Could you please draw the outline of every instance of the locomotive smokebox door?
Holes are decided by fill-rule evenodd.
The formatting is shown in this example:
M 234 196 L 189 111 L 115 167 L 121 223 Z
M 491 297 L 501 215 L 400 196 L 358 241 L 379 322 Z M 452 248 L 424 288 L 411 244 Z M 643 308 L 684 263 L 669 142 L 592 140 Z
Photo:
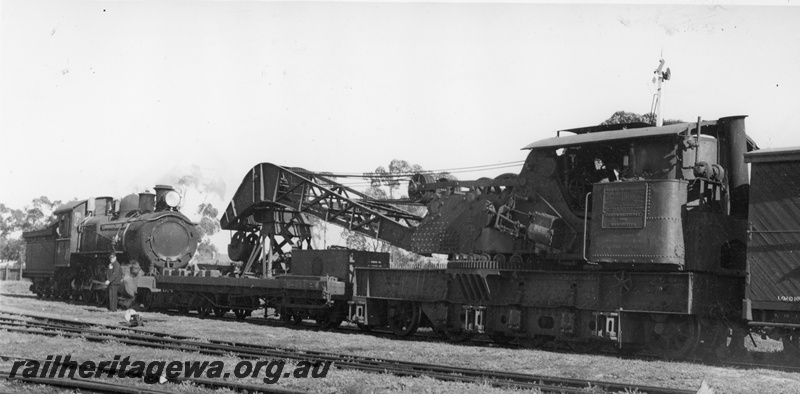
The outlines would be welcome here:
M 685 251 L 683 225 L 683 212 L 686 201 L 687 182 L 680 180 L 648 180 L 594 184 L 592 210 L 588 252 L 590 260 L 595 262 L 618 263 L 666 264 L 683 265 L 685 260 Z

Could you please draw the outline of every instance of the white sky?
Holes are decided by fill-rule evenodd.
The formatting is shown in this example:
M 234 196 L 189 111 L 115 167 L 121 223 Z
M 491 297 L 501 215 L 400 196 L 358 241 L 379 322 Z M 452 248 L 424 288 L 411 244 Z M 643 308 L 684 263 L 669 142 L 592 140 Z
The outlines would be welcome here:
M 199 1 L 1 1 L 0 10 L 0 202 L 19 209 L 40 195 L 63 200 L 102 195 L 119 196 L 192 174 L 226 192 L 203 197 L 223 210 L 247 170 L 261 161 L 321 171 L 364 173 L 397 157 L 433 171 L 524 160 L 523 146 L 563 129 L 598 124 L 617 110 L 648 113 L 655 87 L 650 82 L 662 51 L 674 78 L 665 85 L 665 118 L 693 121 L 747 113 L 747 131 L 763 148 L 800 145 L 798 99 L 800 88 L 800 10 L 795 1 L 774 2 L 791 6 L 683 5 L 592 5 L 433 3 L 347 3 Z M 510 170 L 457 174 L 461 180 L 497 175 Z

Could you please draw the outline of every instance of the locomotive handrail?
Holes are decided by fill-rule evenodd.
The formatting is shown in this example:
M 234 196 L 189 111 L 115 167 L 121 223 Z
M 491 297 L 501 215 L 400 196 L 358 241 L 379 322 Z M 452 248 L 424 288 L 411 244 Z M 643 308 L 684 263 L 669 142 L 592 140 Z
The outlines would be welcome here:
M 583 217 L 584 222 L 583 243 L 583 258 L 587 263 L 592 264 L 598 264 L 591 261 L 587 258 L 586 254 L 587 250 L 586 246 L 588 231 L 587 232 L 588 222 L 588 216 L 589 198 L 592 194 L 592 192 L 587 193 L 585 198 L 584 213 L 584 219 Z

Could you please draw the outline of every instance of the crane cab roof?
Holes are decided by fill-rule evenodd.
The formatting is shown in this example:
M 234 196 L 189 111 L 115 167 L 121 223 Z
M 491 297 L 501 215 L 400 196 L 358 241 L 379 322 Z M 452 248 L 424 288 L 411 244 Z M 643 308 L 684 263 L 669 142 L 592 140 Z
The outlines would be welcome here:
M 605 125 L 562 130 L 558 132 L 559 136 L 537 141 L 527 145 L 523 149 L 558 148 L 583 145 L 600 142 L 629 140 L 669 136 L 688 135 L 695 132 L 697 126 L 697 122 L 685 122 L 658 127 L 640 123 L 613 125 Z M 710 130 L 716 130 L 719 120 L 700 121 L 701 133 L 711 135 Z M 757 149 L 755 142 L 747 137 L 748 151 Z M 576 133 L 571 135 L 561 136 L 562 132 Z

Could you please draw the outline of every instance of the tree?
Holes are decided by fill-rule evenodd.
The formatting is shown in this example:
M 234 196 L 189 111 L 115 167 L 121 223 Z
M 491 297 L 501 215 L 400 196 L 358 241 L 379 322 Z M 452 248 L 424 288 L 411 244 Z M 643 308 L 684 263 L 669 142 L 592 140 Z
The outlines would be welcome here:
M 387 169 L 381 165 L 372 172 L 364 173 L 364 179 L 369 181 L 370 185 L 364 192 L 368 197 L 384 201 L 387 197 L 387 193 L 383 188 L 388 188 L 388 199 L 395 199 L 394 191 L 400 188 L 401 184 L 410 179 L 412 175 L 419 173 L 426 173 L 436 180 L 444 179 L 451 180 L 456 180 L 455 176 L 446 172 L 437 173 L 427 172 L 418 164 L 409 164 L 406 160 L 393 159 Z M 418 267 L 431 265 L 429 260 L 412 252 L 404 251 L 392 245 L 380 240 L 368 237 L 360 233 L 345 230 L 347 246 L 352 249 L 379 252 L 387 252 L 391 254 L 392 265 L 396 267 Z M 423 217 L 427 210 L 423 205 L 398 205 L 398 208 Z M 406 198 L 406 195 L 402 194 L 397 198 Z
M 21 222 L 24 217 L 24 215 L 21 210 L 13 209 L 9 208 L 4 204 L 0 203 L 0 238 L 5 238 L 11 233 L 18 230 L 17 227 L 17 223 Z
M 303 219 L 311 226 L 311 236 L 314 241 L 314 248 L 325 249 L 327 245 L 328 223 L 321 219 L 313 215 L 307 214 L 302 214 Z
M 25 253 L 25 241 L 21 238 L 9 238 L 2 237 L 0 240 L 0 260 L 24 261 Z
M 412 165 L 405 160 L 393 159 L 388 166 L 388 172 L 385 167 L 380 166 L 373 172 L 364 174 L 364 178 L 370 181 L 371 187 L 377 187 L 384 186 L 388 187 L 389 193 L 389 198 L 394 198 L 394 190 L 399 189 L 402 179 L 407 178 L 416 173 L 424 172 L 422 167 L 416 164 Z
M 47 196 L 42 196 L 32 200 L 32 204 L 19 209 L 10 208 L 0 203 L 0 239 L 0 259 L 7 260 L 16 260 L 20 261 L 24 260 L 25 250 L 25 242 L 20 236 L 12 237 L 12 234 L 23 231 L 29 231 L 42 229 L 56 221 L 52 211 L 62 203 L 59 201 L 51 201 Z
M 201 240 L 198 246 L 197 253 L 198 259 L 205 261 L 213 260 L 216 256 L 218 252 L 217 247 L 211 243 L 211 236 L 212 236 L 221 230 L 220 224 L 217 218 L 219 212 L 212 204 L 202 203 L 198 206 L 197 212 L 200 216 L 200 220 L 197 226 Z

